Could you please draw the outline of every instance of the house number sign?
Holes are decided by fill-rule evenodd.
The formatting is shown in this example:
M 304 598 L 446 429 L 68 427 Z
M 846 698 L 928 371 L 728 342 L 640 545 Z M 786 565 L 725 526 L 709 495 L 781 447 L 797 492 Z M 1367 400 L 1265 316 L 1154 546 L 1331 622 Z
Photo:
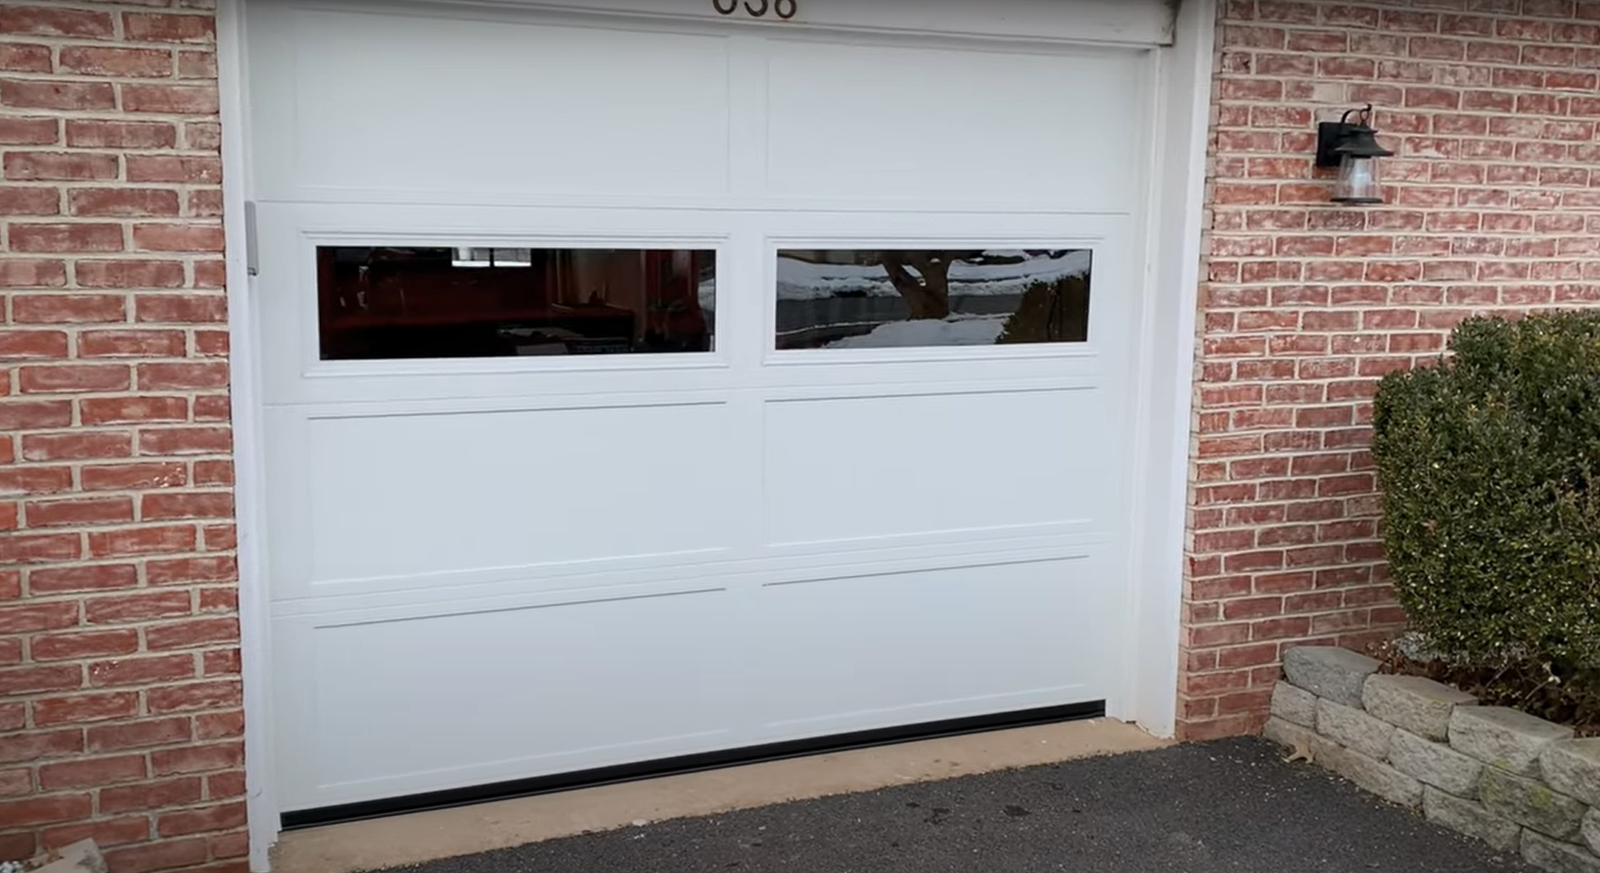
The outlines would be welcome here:
M 782 19 L 787 20 L 794 18 L 798 11 L 798 0 L 760 0 L 756 2 L 744 0 L 712 0 L 712 4 L 716 11 L 723 15 L 733 15 L 742 7 L 750 17 L 761 18 L 771 13 Z

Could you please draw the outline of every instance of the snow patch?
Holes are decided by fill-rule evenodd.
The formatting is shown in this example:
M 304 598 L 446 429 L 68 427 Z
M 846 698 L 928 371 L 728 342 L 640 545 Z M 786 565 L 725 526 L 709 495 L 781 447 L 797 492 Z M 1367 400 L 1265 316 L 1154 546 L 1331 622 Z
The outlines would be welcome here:
M 998 341 L 1009 316 L 953 316 L 945 320 L 927 319 L 893 322 L 881 325 L 867 334 L 845 338 L 827 344 L 825 348 L 842 349 L 993 345 Z
M 1071 250 L 1057 258 L 1038 257 L 1013 263 L 984 264 L 956 261 L 950 268 L 950 292 L 952 296 L 992 296 L 1021 294 L 1034 282 L 1051 282 L 1066 278 L 1091 274 L 1092 250 Z M 815 263 L 780 257 L 777 261 L 777 299 L 790 301 L 824 299 L 840 295 L 884 297 L 899 296 L 883 267 L 846 264 Z M 702 308 L 709 311 L 715 308 L 716 280 L 708 279 L 699 284 L 698 295 Z M 1022 251 L 992 250 L 984 253 L 989 257 L 1027 257 Z
M 949 275 L 951 296 L 1001 295 L 1020 294 L 1033 282 L 1049 282 L 1090 273 L 1092 265 L 1092 250 L 1072 250 L 1055 259 L 1040 257 L 1013 263 L 984 264 L 956 261 L 951 265 Z M 820 299 L 845 294 L 876 296 L 894 296 L 898 295 L 882 266 L 815 263 L 780 257 L 777 263 L 778 298 L 782 300 Z M 990 255 L 1015 256 L 1021 253 L 994 251 Z

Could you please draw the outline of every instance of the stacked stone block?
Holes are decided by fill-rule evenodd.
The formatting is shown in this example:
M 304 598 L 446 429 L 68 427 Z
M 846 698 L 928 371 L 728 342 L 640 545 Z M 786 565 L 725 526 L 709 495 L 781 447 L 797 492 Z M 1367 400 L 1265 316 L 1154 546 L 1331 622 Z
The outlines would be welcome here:
M 1378 674 L 1378 662 L 1354 652 L 1332 647 L 1301 647 L 1288 650 L 1283 661 L 1286 679 L 1275 687 L 1265 735 L 1391 802 L 1420 811 L 1430 821 L 1483 840 L 1502 851 L 1519 853 L 1531 865 L 1557 873 L 1600 873 L 1600 738 L 1577 739 L 1572 729 L 1509 708 L 1480 706 L 1473 696 L 1425 678 Z

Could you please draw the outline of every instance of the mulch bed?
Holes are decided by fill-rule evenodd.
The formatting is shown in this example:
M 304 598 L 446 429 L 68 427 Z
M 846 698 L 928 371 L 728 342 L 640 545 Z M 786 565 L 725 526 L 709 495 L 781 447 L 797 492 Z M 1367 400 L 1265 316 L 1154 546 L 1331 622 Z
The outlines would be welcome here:
M 1564 681 L 1552 679 L 1548 672 L 1537 667 L 1511 667 L 1496 669 L 1468 666 L 1448 660 L 1421 661 L 1407 656 L 1396 643 L 1382 643 L 1371 647 L 1369 654 L 1380 661 L 1382 673 L 1423 676 L 1460 689 L 1476 696 L 1482 704 L 1512 707 L 1555 723 L 1572 726 L 1580 737 L 1600 737 L 1600 676 L 1589 676 L 1587 681 L 1579 681 L 1574 677 L 1562 677 Z

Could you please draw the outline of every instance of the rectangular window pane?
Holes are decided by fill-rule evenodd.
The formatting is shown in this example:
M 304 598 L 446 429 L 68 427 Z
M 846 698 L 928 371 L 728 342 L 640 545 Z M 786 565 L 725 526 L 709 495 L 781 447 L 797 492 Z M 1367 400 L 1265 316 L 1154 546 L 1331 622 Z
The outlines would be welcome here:
M 683 250 L 497 248 L 491 247 L 322 247 L 317 249 L 321 357 L 325 360 L 351 360 L 689 352 L 708 352 L 713 348 L 716 277 L 716 252 Z
M 843 349 L 1080 342 L 1087 341 L 1092 252 L 1088 250 L 779 250 L 777 262 L 777 349 Z

